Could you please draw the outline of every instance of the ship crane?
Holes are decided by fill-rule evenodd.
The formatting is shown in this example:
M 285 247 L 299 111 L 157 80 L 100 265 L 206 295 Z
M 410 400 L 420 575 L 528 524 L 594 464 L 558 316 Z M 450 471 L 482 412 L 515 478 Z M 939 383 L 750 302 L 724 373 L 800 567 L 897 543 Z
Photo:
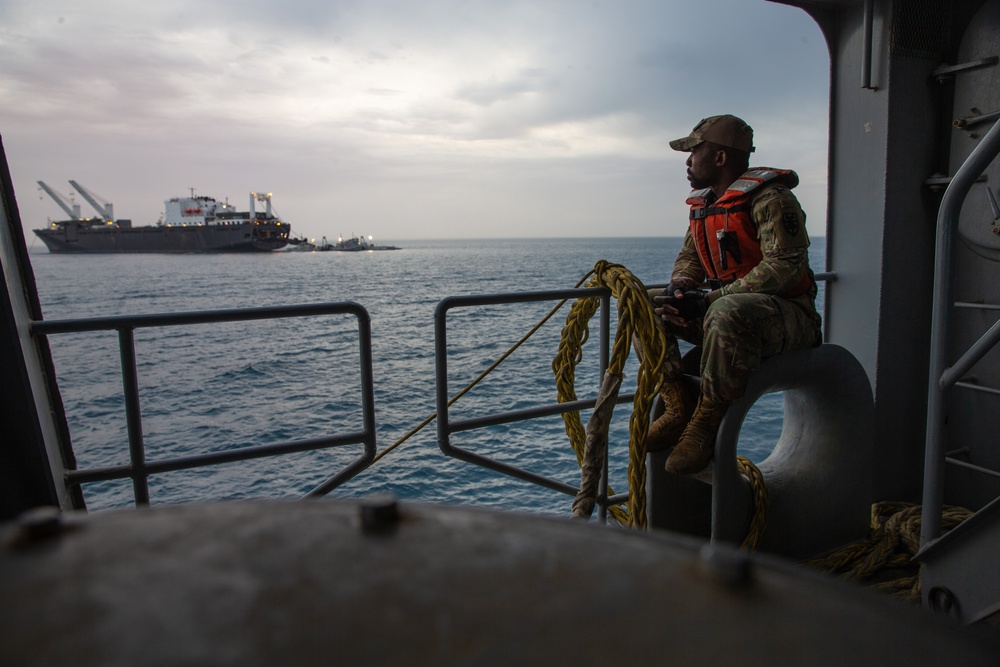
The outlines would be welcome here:
M 269 220 L 272 216 L 271 197 L 271 193 L 264 193 L 250 192 L 250 220 L 253 221 L 256 217 L 256 202 L 261 202 L 265 204 L 265 218 Z
M 79 204 L 66 202 L 64 198 L 42 181 L 37 181 L 38 185 L 69 215 L 72 220 L 81 220 L 81 210 Z
M 93 206 L 106 222 L 113 222 L 114 218 L 113 211 L 113 204 L 107 201 L 95 194 L 89 191 L 74 180 L 69 180 L 69 182 L 91 206 Z

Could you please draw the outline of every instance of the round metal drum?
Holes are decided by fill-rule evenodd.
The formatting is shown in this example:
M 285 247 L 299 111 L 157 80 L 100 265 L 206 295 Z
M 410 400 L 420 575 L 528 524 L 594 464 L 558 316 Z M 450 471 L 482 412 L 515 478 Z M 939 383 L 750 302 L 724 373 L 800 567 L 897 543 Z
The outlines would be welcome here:
M 10 665 L 318 665 L 726 664 L 762 665 L 929 664 L 995 664 L 996 647 L 900 602 L 791 566 L 656 533 L 646 534 L 553 518 L 424 505 L 397 504 L 389 498 L 360 503 L 329 501 L 255 501 L 163 507 L 82 515 L 34 515 L 4 527 L 0 557 L 0 663 Z

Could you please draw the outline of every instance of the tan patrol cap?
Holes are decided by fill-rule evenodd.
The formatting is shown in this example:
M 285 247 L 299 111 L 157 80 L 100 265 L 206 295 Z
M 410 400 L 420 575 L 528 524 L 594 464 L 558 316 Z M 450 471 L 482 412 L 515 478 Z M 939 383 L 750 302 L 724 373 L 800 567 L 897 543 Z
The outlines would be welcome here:
M 706 141 L 723 146 L 730 147 L 750 153 L 754 151 L 753 142 L 753 130 L 746 122 L 735 116 L 727 114 L 705 118 L 696 125 L 689 136 L 671 141 L 670 145 L 674 150 L 688 152 L 699 144 Z

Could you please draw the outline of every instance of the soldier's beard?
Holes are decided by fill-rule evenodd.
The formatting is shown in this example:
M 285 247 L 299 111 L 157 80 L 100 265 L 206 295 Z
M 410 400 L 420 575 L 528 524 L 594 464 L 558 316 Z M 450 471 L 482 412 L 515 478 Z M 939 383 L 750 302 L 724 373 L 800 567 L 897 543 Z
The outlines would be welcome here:
M 711 184 L 706 181 L 702 179 L 697 178 L 689 169 L 687 172 L 687 178 L 693 190 L 698 190 L 710 187 Z

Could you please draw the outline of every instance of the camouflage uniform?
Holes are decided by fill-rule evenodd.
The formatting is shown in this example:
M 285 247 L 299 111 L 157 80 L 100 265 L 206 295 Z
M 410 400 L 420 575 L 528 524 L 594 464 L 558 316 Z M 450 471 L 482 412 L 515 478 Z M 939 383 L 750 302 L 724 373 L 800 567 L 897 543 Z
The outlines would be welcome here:
M 702 346 L 701 371 L 701 391 L 710 400 L 730 403 L 743 395 L 750 374 L 759 368 L 761 360 L 786 350 L 819 345 L 821 341 L 821 319 L 815 308 L 816 285 L 813 279 L 806 293 L 793 298 L 776 296 L 802 280 L 803 270 L 812 278 L 808 262 L 809 241 L 805 228 L 805 215 L 796 198 L 785 184 L 765 184 L 752 196 L 751 215 L 763 253 L 763 260 L 747 274 L 709 293 L 710 305 L 703 321 L 689 321 L 685 328 L 660 320 L 667 335 L 667 349 L 663 369 L 665 379 L 676 379 L 683 373 L 677 338 Z M 700 286 L 706 277 L 689 228 L 673 269 L 670 282 Z M 661 290 L 650 290 L 651 296 L 660 294 Z

